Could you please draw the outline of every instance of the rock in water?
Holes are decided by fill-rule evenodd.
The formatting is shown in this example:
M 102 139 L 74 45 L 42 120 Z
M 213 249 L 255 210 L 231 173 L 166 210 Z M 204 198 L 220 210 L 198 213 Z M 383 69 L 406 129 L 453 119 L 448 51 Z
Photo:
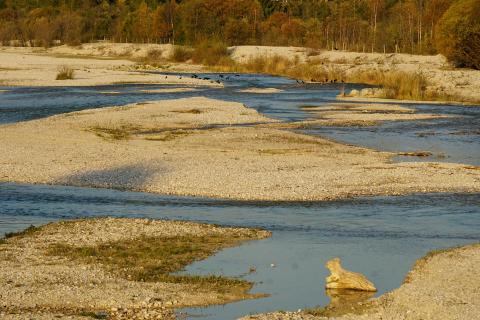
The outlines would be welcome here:
M 371 282 L 364 276 L 362 274 L 349 271 L 342 268 L 340 258 L 335 258 L 328 261 L 325 266 L 332 274 L 326 278 L 326 289 L 345 289 L 365 291 L 375 292 L 377 290 L 372 282 Z

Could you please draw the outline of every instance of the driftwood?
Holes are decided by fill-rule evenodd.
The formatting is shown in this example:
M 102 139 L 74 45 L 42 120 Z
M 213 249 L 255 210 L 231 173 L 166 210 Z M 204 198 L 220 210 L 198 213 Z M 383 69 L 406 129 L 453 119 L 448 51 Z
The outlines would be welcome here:
M 326 289 L 344 289 L 364 291 L 375 292 L 377 290 L 372 282 L 371 282 L 364 276 L 362 274 L 349 271 L 342 268 L 340 258 L 334 258 L 326 263 L 326 268 L 331 271 L 331 275 L 326 278 Z

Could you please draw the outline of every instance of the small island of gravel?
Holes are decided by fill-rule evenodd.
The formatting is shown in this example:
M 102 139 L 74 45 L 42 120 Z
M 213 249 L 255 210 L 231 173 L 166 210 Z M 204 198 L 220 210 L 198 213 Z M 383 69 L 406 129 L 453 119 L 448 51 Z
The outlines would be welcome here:
M 10 151 L 0 154 L 0 181 L 110 188 L 151 192 L 160 194 L 198 196 L 239 200 L 292 201 L 320 201 L 370 195 L 399 195 L 420 192 L 478 192 L 480 188 L 480 172 L 478 167 L 460 164 L 427 162 L 395 163 L 391 159 L 396 154 L 347 145 L 325 139 L 280 129 L 285 124 L 266 117 L 242 104 L 200 97 L 146 102 L 117 107 L 85 110 L 32 121 L 0 126 L 0 148 Z M 324 119 L 320 121 L 360 122 L 349 120 L 352 115 L 347 114 L 340 120 Z M 417 117 L 422 115 L 409 112 L 408 116 Z M 390 116 L 399 116 L 403 114 L 386 114 Z M 376 113 L 361 113 L 372 116 Z
M 116 218 L 103 218 L 99 219 L 76 220 L 53 223 L 40 227 L 31 227 L 20 233 L 7 235 L 6 239 L 0 239 L 0 319 L 88 319 L 97 318 L 120 319 L 174 319 L 172 308 L 222 303 L 257 297 L 247 292 L 253 284 L 243 280 L 214 276 L 205 277 L 173 274 L 194 261 L 206 258 L 222 248 L 238 245 L 244 241 L 262 239 L 270 236 L 269 232 L 255 229 L 231 228 L 187 222 Z

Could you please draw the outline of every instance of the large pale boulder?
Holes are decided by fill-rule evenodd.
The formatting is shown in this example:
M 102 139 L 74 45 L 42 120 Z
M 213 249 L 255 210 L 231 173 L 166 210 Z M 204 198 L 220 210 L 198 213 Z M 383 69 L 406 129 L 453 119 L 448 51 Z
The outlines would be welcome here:
M 373 283 L 371 282 L 364 276 L 362 274 L 349 271 L 342 268 L 340 258 L 335 258 L 328 261 L 325 266 L 332 274 L 326 278 L 326 289 L 344 289 L 366 291 L 373 292 L 377 291 Z

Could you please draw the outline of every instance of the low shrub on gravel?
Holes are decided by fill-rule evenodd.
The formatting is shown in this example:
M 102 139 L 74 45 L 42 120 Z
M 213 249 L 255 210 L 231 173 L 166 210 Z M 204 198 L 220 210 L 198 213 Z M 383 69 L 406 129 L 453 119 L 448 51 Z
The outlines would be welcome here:
M 69 80 L 74 79 L 74 75 L 75 73 L 74 69 L 71 68 L 67 66 L 61 66 L 58 70 L 57 77 L 56 75 L 56 80 Z

